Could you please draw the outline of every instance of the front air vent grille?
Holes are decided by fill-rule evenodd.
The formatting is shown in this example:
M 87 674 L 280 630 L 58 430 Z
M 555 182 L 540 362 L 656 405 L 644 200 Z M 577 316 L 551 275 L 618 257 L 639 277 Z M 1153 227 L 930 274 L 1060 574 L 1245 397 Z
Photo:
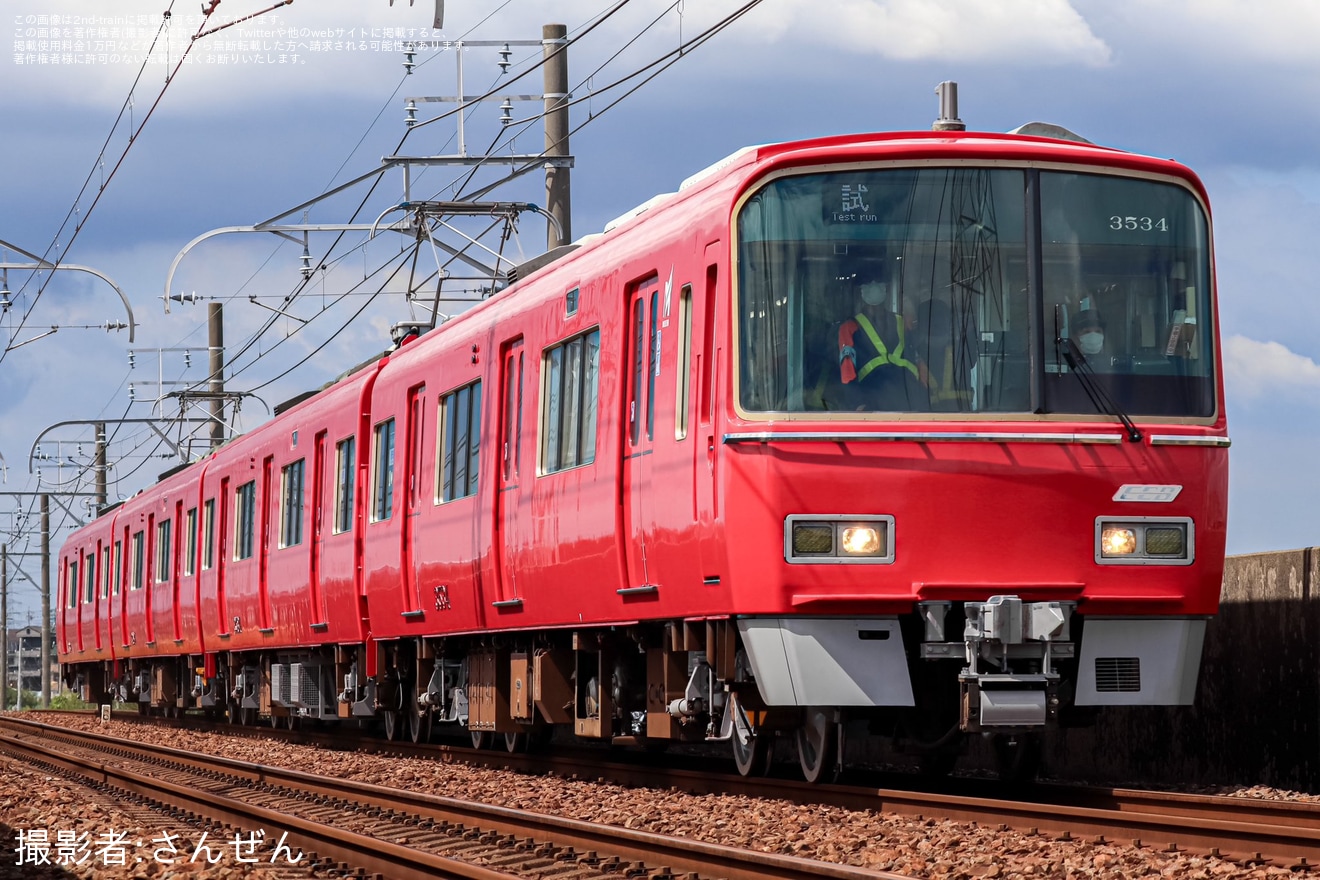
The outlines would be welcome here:
M 1141 688 L 1140 657 L 1103 657 L 1095 659 L 1095 676 L 1097 693 L 1129 693 L 1140 692 Z

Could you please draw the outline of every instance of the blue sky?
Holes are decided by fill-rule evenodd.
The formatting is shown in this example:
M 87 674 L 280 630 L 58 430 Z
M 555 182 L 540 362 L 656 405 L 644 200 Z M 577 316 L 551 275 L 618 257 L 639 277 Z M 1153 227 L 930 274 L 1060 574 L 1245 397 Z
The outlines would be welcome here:
M 631 0 L 570 49 L 573 139 L 573 235 L 582 236 L 743 145 L 855 131 L 927 128 L 938 112 L 933 87 L 944 79 L 960 83 L 960 115 L 971 129 L 1004 131 L 1033 120 L 1057 122 L 1098 143 L 1179 159 L 1196 169 L 1211 191 L 1232 449 L 1229 551 L 1239 553 L 1317 545 L 1319 477 L 1305 463 L 1320 425 L 1320 299 L 1313 295 L 1320 208 L 1319 4 L 1297 0 L 872 0 L 767 0 L 618 103 L 613 83 L 692 38 L 742 4 Z M 430 34 L 433 0 L 303 0 L 197 40 L 164 94 L 164 79 L 201 24 L 197 1 L 176 7 L 166 36 L 135 89 L 136 63 L 160 24 L 161 0 L 10 0 L 0 18 L 7 32 L 1 64 L 0 240 L 37 254 L 54 253 L 107 274 L 130 297 L 138 335 L 82 328 L 126 319 L 116 292 L 93 276 L 61 272 L 48 280 L 10 269 L 14 306 L 0 318 L 0 339 L 19 345 L 58 325 L 58 332 L 13 349 L 0 362 L 0 452 L 6 466 L 3 492 L 68 488 L 90 456 L 90 430 L 48 431 L 42 462 L 28 460 L 36 436 L 59 421 L 175 414 L 178 403 L 156 396 L 204 373 L 205 306 L 161 301 L 169 266 L 192 239 L 217 228 L 256 225 L 378 166 L 404 136 L 405 98 L 457 94 L 455 49 L 421 51 L 414 74 L 405 76 L 397 40 Z M 308 241 L 313 260 L 333 254 L 298 296 L 301 247 L 268 234 L 213 237 L 181 258 L 171 291 L 225 302 L 227 348 L 239 356 L 230 389 L 251 390 L 239 427 L 248 430 L 265 419 L 265 407 L 322 383 L 386 346 L 388 324 L 421 316 L 397 275 L 373 301 L 357 292 L 382 286 L 370 272 L 399 253 L 398 237 L 352 234 L 334 250 L 323 232 Z M 446 0 L 443 39 L 539 41 L 541 23 L 561 22 L 576 36 L 617 4 L 605 0 Z M 149 429 L 125 424 L 115 436 L 112 495 L 129 495 L 174 463 Z M 536 153 L 543 142 L 529 103 L 514 104 L 515 123 L 502 133 L 497 101 L 472 109 L 464 122 L 468 153 L 479 154 L 504 134 L 503 152 Z M 310 223 L 369 222 L 402 198 L 402 176 L 393 171 L 373 193 L 357 186 L 306 211 Z M 471 46 L 462 53 L 466 93 L 482 93 L 527 68 L 540 49 L 514 45 L 510 75 L 501 79 L 494 48 Z M 417 127 L 399 149 L 410 155 L 455 153 L 457 128 L 453 117 Z M 0 529 L 17 550 L 34 550 L 35 521 L 22 517 L 28 501 L 0 496 Z M 38 561 L 28 557 L 15 577 L 11 623 L 37 608 Z M 461 172 L 434 168 L 414 178 L 414 195 L 448 198 L 464 189 Z M 531 257 L 545 245 L 544 222 L 526 215 L 507 249 Z M 542 178 L 533 173 L 492 196 L 544 203 Z M 267 0 L 223 0 L 211 26 L 271 6 Z M 499 94 L 541 93 L 539 70 Z M 421 102 L 417 119 L 428 120 L 454 105 Z M 116 172 L 127 137 L 150 114 Z

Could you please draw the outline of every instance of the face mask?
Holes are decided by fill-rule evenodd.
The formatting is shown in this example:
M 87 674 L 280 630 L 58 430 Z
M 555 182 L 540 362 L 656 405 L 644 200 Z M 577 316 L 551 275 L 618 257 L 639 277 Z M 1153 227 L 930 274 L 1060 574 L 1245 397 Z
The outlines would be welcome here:
M 863 301 L 867 304 L 872 306 L 881 304 L 885 299 L 887 291 L 886 286 L 883 282 L 874 282 L 861 285 L 860 291 Z
M 1078 346 L 1084 355 L 1094 355 L 1099 353 L 1103 347 L 1104 337 L 1103 333 L 1096 331 L 1082 333 L 1078 340 Z

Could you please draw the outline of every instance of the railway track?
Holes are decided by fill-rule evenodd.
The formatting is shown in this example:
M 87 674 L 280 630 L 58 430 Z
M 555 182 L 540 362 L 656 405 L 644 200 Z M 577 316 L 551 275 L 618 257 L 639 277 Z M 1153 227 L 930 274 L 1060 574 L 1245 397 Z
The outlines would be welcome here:
M 177 810 L 180 815 L 275 838 L 293 854 L 399 880 L 441 877 L 499 880 L 532 876 L 571 880 L 616 880 L 624 876 L 652 880 L 693 880 L 821 877 L 842 880 L 898 880 L 895 874 L 673 838 L 628 829 L 542 815 L 197 754 L 4 717 L 0 721 L 0 752 Z
M 1003 785 L 992 781 L 957 778 L 935 780 L 910 774 L 851 772 L 852 785 L 815 785 L 778 777 L 743 777 L 727 772 L 728 761 L 683 756 L 660 765 L 641 754 L 619 750 L 573 749 L 551 754 L 519 754 L 446 745 L 388 741 L 364 734 L 345 737 L 341 732 L 287 731 L 217 724 L 213 730 L 244 735 L 276 735 L 294 742 L 342 749 L 348 744 L 364 752 L 465 762 L 520 772 L 605 780 L 632 787 L 675 788 L 695 794 L 739 795 L 973 823 L 1057 837 L 1150 848 L 1163 852 L 1187 851 L 1226 858 L 1244 864 L 1271 865 L 1296 870 L 1311 870 L 1320 865 L 1320 804 L 1059 784 L 1039 784 L 1006 797 Z M 142 721 L 136 714 L 124 713 L 123 719 Z

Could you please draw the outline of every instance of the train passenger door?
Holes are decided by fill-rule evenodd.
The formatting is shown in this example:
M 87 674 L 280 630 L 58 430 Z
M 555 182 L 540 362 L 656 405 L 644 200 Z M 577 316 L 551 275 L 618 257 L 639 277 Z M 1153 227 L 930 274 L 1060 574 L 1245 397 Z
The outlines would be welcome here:
M 272 507 L 275 502 L 272 492 L 274 463 L 273 456 L 267 456 L 263 462 L 259 501 L 260 519 L 260 539 L 258 557 L 259 627 L 263 632 L 273 629 L 268 576 L 268 561 L 271 555 Z
M 425 385 L 419 385 L 409 390 L 405 429 L 404 483 L 406 496 L 404 516 L 401 532 L 401 571 L 404 614 L 420 611 L 418 575 L 413 550 L 416 538 L 416 525 L 421 512 L 422 480 L 421 472 L 424 422 Z
M 174 634 L 173 638 L 177 643 L 183 639 L 181 614 L 182 584 L 180 562 L 182 553 L 186 545 L 187 537 L 185 533 L 183 504 L 182 500 L 177 500 L 175 506 L 172 529 L 175 536 L 169 549 L 170 557 L 168 561 L 172 600 L 171 610 Z
M 723 570 L 723 551 L 716 528 L 718 516 L 718 452 L 716 440 L 715 407 L 720 366 L 717 327 L 718 256 L 720 243 L 714 242 L 706 247 L 707 267 L 704 288 L 694 306 L 698 321 L 693 334 L 695 349 L 693 356 L 697 423 L 693 453 L 693 520 L 697 525 L 699 553 L 705 582 L 711 585 L 719 583 Z
M 648 541 L 653 531 L 655 514 L 652 491 L 652 479 L 656 404 L 655 397 L 660 361 L 661 329 L 658 323 L 660 291 L 659 278 L 652 278 L 640 285 L 630 297 L 628 314 L 627 377 L 624 420 L 625 434 L 623 453 L 621 506 L 624 514 L 624 544 L 629 589 L 652 588 L 656 586 L 648 559 Z
M 309 587 L 311 623 L 314 627 L 328 622 L 321 580 L 321 560 L 323 549 L 323 517 L 325 493 L 327 432 L 321 431 L 315 435 L 314 442 L 312 471 L 311 536 L 308 583 Z
M 521 602 L 516 575 L 517 562 L 518 508 L 520 481 L 523 469 L 521 454 L 525 368 L 522 337 L 518 337 L 501 346 L 500 389 L 500 407 L 498 435 L 500 465 L 495 504 L 495 553 L 498 602 L 515 605 Z M 530 476 L 533 467 L 530 461 L 527 468 Z
M 230 478 L 225 476 L 221 481 L 219 496 L 219 513 L 212 525 L 216 532 L 217 537 L 216 576 L 217 590 L 218 628 L 217 635 L 231 635 L 229 611 L 227 604 L 227 592 L 226 575 L 230 556 L 231 512 Z

